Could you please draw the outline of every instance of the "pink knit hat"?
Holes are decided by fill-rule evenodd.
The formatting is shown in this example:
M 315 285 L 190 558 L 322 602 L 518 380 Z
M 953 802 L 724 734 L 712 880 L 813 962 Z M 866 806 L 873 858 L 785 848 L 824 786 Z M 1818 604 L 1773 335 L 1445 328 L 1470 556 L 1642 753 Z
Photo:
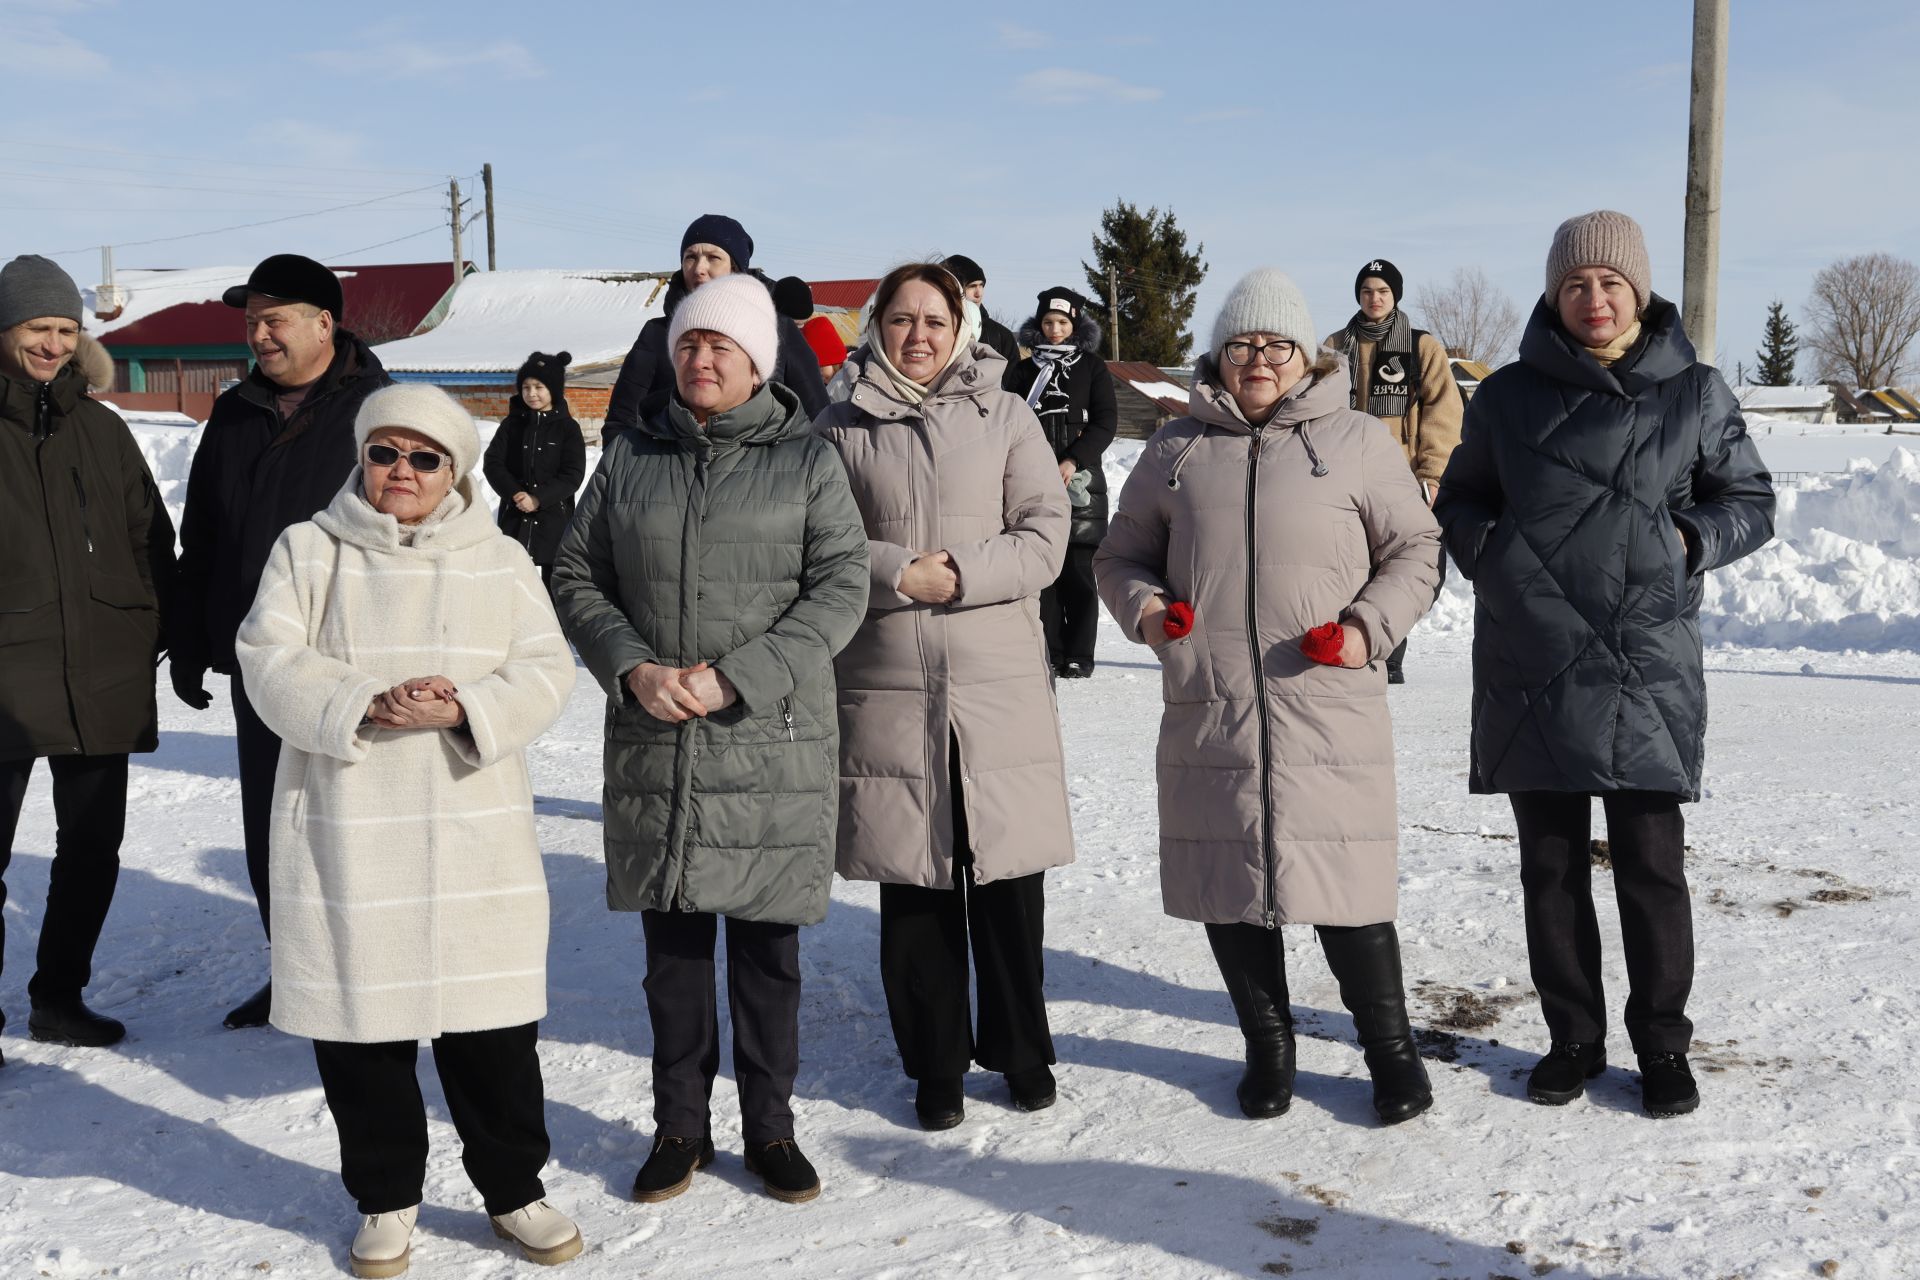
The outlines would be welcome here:
M 778 319 L 769 290 L 754 276 L 736 273 L 712 279 L 687 294 L 675 309 L 669 328 L 667 347 L 670 359 L 682 335 L 691 329 L 721 333 L 736 342 L 749 357 L 762 383 L 771 380 L 779 352 Z

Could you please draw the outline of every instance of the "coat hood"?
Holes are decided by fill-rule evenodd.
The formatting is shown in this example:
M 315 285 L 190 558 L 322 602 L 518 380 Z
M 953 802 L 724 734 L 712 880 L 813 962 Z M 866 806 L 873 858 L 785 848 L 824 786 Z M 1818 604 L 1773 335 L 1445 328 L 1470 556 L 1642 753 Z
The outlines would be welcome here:
M 1097 353 L 1100 347 L 1103 331 L 1097 321 L 1089 314 L 1082 312 L 1076 322 L 1068 343 L 1082 352 Z M 1038 328 L 1039 315 L 1033 315 L 1023 322 L 1018 332 L 1018 343 L 1030 350 L 1047 343 Z
M 806 434 L 811 422 L 793 391 L 778 382 L 767 381 L 745 402 L 734 409 L 711 416 L 704 430 L 676 393 L 670 393 L 657 412 L 642 420 L 642 432 L 664 441 L 689 443 L 697 448 L 704 444 L 739 447 L 772 444 Z
M 1350 406 L 1350 378 L 1346 357 L 1342 354 L 1332 372 L 1305 377 L 1286 394 L 1264 426 L 1283 428 L 1308 423 Z M 1245 418 L 1233 398 L 1225 391 L 1213 356 L 1203 356 L 1196 366 L 1189 397 L 1189 414 L 1206 425 L 1239 434 L 1251 434 L 1255 428 Z
M 479 493 L 477 469 L 460 479 L 438 509 L 413 529 L 410 543 L 402 541 L 402 525 L 392 516 L 376 511 L 363 495 L 363 469 L 357 465 L 330 505 L 313 517 L 313 522 L 329 534 L 345 542 L 374 551 L 427 554 L 466 549 L 493 537 L 504 537 L 495 526 L 491 512 Z
M 955 358 L 926 397 L 926 405 L 945 404 L 972 399 L 984 418 L 988 411 L 979 399 L 981 393 L 1000 389 L 1007 362 L 995 349 L 977 340 Z M 847 371 L 854 387 L 848 401 L 856 408 L 879 418 L 896 419 L 919 414 L 921 407 L 900 400 L 886 380 L 877 374 L 869 343 L 863 343 L 848 354 Z
M 1695 350 L 1682 325 L 1677 306 L 1655 293 L 1641 317 L 1642 336 L 1633 349 L 1610 368 L 1601 365 L 1565 328 L 1557 312 L 1544 297 L 1538 301 L 1525 329 L 1519 350 L 1519 360 L 1555 380 L 1602 393 L 1631 396 L 1645 388 L 1668 380 L 1699 362 Z

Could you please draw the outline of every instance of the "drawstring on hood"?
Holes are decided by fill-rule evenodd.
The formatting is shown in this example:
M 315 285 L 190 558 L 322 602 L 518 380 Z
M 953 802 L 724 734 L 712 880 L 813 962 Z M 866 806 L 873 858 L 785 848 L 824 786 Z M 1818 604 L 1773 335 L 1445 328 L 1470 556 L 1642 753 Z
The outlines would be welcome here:
M 1189 399 L 1190 414 L 1201 422 L 1202 430 L 1182 448 L 1169 472 L 1166 486 L 1173 491 L 1179 490 L 1181 473 L 1189 457 L 1215 426 L 1225 429 L 1240 427 L 1257 436 L 1265 431 L 1289 404 L 1319 393 L 1318 399 L 1330 390 L 1332 375 L 1307 375 L 1275 405 L 1265 424 L 1256 426 L 1249 422 L 1233 399 L 1218 382 L 1218 370 L 1211 357 L 1203 357 L 1196 369 Z M 1318 453 L 1311 438 L 1311 417 L 1303 417 L 1280 428 L 1295 430 L 1311 465 L 1310 475 L 1325 479 L 1331 471 Z

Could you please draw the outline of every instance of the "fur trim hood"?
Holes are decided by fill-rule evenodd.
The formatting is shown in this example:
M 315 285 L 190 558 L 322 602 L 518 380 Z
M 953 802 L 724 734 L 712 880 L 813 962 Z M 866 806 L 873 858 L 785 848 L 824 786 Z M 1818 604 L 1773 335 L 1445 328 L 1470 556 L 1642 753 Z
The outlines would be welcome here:
M 1097 321 L 1089 314 L 1083 312 L 1076 321 L 1070 344 L 1083 352 L 1098 353 L 1103 332 Z M 1039 316 L 1035 314 L 1022 323 L 1017 335 L 1018 342 L 1023 347 L 1031 350 L 1046 343 L 1038 327 Z

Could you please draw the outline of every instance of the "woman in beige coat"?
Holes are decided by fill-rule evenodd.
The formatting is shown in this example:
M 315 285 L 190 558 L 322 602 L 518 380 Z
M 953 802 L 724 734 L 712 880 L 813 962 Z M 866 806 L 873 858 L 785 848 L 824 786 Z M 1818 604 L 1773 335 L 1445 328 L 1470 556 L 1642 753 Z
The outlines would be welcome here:
M 1237 283 L 1214 326 L 1211 352 L 1196 368 L 1188 415 L 1157 431 L 1128 480 L 1094 568 L 1104 603 L 1129 636 L 1152 647 L 1161 660 L 1165 705 L 1158 750 L 1163 900 L 1168 915 L 1203 922 L 1247 1042 L 1248 1067 L 1237 1092 L 1244 1112 L 1256 1118 L 1282 1115 L 1293 1096 L 1294 1044 L 1279 925 L 1313 923 L 1365 1051 L 1378 1115 L 1392 1124 L 1429 1108 L 1431 1091 L 1409 1032 L 1395 929 L 1397 829 L 1393 749 L 1382 662 L 1430 606 L 1437 586 L 1438 529 L 1393 439 L 1370 416 L 1349 409 L 1347 366 L 1334 352 L 1314 356 L 1314 332 L 1303 297 L 1284 273 L 1263 268 Z
M 925 1127 L 947 1129 L 963 1119 L 963 1077 L 971 1062 L 1005 1074 L 1016 1105 L 1034 1111 L 1054 1102 L 1053 1051 L 1043 994 L 1043 872 L 1073 858 L 1061 742 L 1037 601 L 1060 572 L 1068 540 L 1069 506 L 1051 450 L 1025 401 L 1000 389 L 1004 360 L 989 347 L 971 340 L 960 284 L 938 264 L 908 264 L 888 274 L 876 292 L 868 341 L 849 356 L 852 398 L 825 411 L 815 429 L 840 451 L 867 528 L 872 576 L 867 620 L 836 662 L 842 735 L 838 872 L 849 879 L 880 881 L 881 967 L 895 1038 Z M 978 1035 L 972 1033 L 968 994 L 968 936 L 979 987 Z

